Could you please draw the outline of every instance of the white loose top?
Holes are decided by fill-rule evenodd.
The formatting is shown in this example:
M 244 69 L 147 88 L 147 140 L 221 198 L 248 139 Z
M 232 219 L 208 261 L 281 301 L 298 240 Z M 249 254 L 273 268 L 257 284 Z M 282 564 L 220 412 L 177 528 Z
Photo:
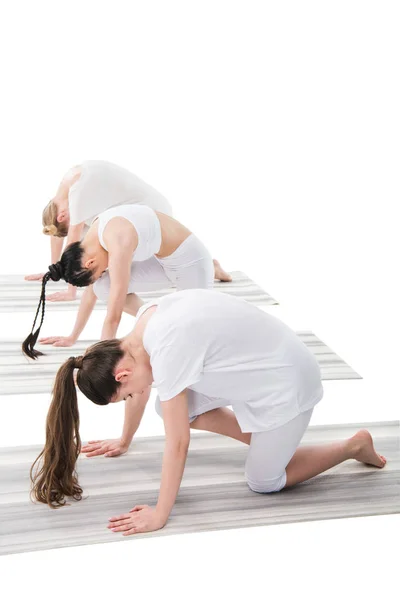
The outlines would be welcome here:
M 69 202 L 70 224 L 75 225 L 85 222 L 88 227 L 96 216 L 110 208 L 119 205 L 132 204 L 143 205 L 172 216 L 172 209 L 167 199 L 156 190 L 128 170 L 106 161 L 85 161 L 79 166 L 81 173 L 80 177 L 71 187 L 69 191 Z M 67 173 L 64 179 L 68 179 L 77 172 L 75 168 Z
M 243 432 L 266 431 L 280 426 L 317 404 L 323 396 L 323 391 L 319 366 L 314 356 L 296 334 L 283 322 L 242 299 L 212 290 L 192 289 L 172 293 L 142 306 L 138 311 L 137 318 L 149 307 L 156 304 L 157 308 L 146 325 L 143 337 L 144 347 L 150 357 L 154 383 L 158 390 L 160 402 L 167 401 L 188 388 L 200 393 L 197 397 L 196 414 L 201 414 L 214 407 L 231 405 Z
M 147 260 L 159 252 L 162 239 L 160 222 L 154 210 L 146 206 L 136 205 L 123 205 L 110 208 L 98 216 L 98 235 L 99 241 L 103 248 L 108 251 L 103 238 L 104 230 L 109 221 L 115 217 L 121 217 L 127 220 L 132 224 L 136 231 L 138 236 L 138 244 L 133 255 L 132 259 L 139 262 Z

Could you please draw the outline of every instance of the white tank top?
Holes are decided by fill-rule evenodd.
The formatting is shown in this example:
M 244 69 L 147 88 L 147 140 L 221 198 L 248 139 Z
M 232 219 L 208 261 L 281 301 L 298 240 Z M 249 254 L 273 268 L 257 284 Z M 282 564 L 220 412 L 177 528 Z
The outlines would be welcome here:
M 154 210 L 146 206 L 136 205 L 124 205 L 111 208 L 99 215 L 98 220 L 98 237 L 102 247 L 107 250 L 103 237 L 104 229 L 108 222 L 115 217 L 122 217 L 128 220 L 134 227 L 138 236 L 138 245 L 131 259 L 139 262 L 144 261 L 150 258 L 160 250 L 162 240 L 160 223 Z
M 128 170 L 106 161 L 85 161 L 78 167 L 81 172 L 81 176 L 71 187 L 69 191 L 69 202 L 70 224 L 75 225 L 85 222 L 89 227 L 93 219 L 111 207 L 136 204 L 148 206 L 152 209 L 172 216 L 172 209 L 167 199 L 156 190 Z M 65 175 L 64 179 L 71 178 L 76 172 L 77 168 L 73 168 Z

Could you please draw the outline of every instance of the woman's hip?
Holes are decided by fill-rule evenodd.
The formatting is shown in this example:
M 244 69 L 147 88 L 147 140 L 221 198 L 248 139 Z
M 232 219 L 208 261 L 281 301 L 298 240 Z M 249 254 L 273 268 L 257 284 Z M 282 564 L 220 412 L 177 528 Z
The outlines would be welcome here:
M 214 283 L 214 266 L 212 256 L 204 244 L 192 233 L 170 256 L 163 258 L 157 258 L 165 273 L 168 278 L 179 290 L 186 289 L 200 288 L 211 289 Z

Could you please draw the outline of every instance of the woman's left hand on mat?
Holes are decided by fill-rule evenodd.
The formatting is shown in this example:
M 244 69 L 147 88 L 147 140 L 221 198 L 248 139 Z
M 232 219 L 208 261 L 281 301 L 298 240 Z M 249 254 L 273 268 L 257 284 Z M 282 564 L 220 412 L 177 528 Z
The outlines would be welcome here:
M 119 439 L 113 440 L 98 440 L 90 441 L 81 448 L 81 452 L 85 454 L 87 457 L 91 457 L 103 455 L 106 457 L 112 457 L 119 456 L 127 452 L 129 449 L 130 444 Z
M 157 512 L 157 510 L 152 508 L 147 505 L 136 505 L 129 513 L 110 518 L 108 528 L 115 532 L 123 532 L 124 537 L 125 536 L 137 533 L 142 533 L 154 531 L 163 528 L 166 522 Z

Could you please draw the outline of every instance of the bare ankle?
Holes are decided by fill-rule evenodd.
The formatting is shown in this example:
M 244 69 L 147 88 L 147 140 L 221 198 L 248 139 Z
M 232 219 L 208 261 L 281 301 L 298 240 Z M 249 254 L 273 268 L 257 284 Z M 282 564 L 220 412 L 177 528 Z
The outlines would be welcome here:
M 357 436 L 351 436 L 353 437 L 347 439 L 344 443 L 346 447 L 346 450 L 348 454 L 348 458 L 355 459 L 356 457 L 359 453 L 362 447 L 362 444 L 360 440 Z

